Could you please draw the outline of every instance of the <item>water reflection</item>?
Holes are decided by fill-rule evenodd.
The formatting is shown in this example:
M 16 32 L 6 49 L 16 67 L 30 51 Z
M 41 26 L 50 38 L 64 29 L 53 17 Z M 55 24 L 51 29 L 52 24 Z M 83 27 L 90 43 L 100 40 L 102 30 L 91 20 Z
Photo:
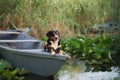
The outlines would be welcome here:
M 54 80 L 53 77 L 45 77 L 38 75 L 30 73 L 26 76 L 26 80 Z M 56 78 L 56 80 L 57 80 L 57 79 Z

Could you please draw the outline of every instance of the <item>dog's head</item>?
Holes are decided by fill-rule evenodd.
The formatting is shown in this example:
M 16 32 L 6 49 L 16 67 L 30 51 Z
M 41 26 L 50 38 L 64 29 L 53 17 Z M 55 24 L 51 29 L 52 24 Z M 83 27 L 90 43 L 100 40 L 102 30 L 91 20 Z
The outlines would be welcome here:
M 52 30 L 52 31 L 47 32 L 46 36 L 52 41 L 55 42 L 55 41 L 59 41 L 60 37 L 60 33 L 56 30 Z

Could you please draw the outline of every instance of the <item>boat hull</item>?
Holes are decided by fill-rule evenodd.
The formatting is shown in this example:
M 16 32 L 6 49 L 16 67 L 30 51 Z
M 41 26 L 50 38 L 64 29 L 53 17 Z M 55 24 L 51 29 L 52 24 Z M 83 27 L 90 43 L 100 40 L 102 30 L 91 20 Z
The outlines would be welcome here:
M 56 74 L 66 61 L 69 57 L 69 56 L 65 54 L 66 55 L 59 55 L 57 54 L 54 56 L 49 53 L 44 51 L 43 48 L 43 44 L 45 44 L 41 41 L 27 34 L 22 33 L 16 34 L 17 31 L 14 30 L 13 29 L 11 34 L 11 29 L 9 33 L 10 34 L 0 34 L 0 56 L 12 64 L 13 66 L 21 68 L 25 68 L 30 72 L 38 75 L 45 76 L 51 76 L 55 74 Z M 15 32 L 15 34 L 12 33 Z

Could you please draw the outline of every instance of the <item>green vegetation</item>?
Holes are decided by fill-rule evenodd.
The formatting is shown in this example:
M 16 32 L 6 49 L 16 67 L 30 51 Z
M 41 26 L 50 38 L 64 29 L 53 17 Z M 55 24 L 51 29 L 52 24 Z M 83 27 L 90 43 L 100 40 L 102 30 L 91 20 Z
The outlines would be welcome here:
M 110 21 L 120 21 L 120 9 L 119 11 L 120 5 L 119 6 L 120 0 L 114 0 L 116 1 L 110 0 L 69 0 L 1 0 L 0 3 L 0 27 L 1 29 L 14 28 L 16 27 L 19 28 L 25 27 L 32 26 L 32 34 L 37 37 L 41 38 L 48 30 L 55 29 L 59 30 L 62 33 L 62 37 L 65 38 L 69 36 L 74 36 L 74 34 L 86 33 L 87 29 L 87 27 L 93 26 L 95 24 L 104 23 Z M 67 35 L 66 33 L 67 31 Z
M 19 68 L 15 68 L 14 70 L 10 63 L 6 62 L 6 61 L 1 59 L 0 62 L 0 76 L 1 80 L 12 80 L 10 79 L 19 80 L 25 80 L 25 79 L 24 75 L 28 73 L 29 72 L 25 69 L 24 68 L 20 70 Z
M 68 52 L 69 54 L 70 52 L 70 55 L 75 57 L 76 58 L 83 60 L 85 60 L 87 64 L 92 65 L 96 68 L 98 69 L 102 69 L 105 70 L 109 69 L 109 67 L 117 65 L 118 66 L 120 65 L 119 61 L 120 61 L 118 56 L 120 56 L 120 36 L 116 36 L 100 35 L 102 36 L 90 38 L 85 36 L 81 37 L 74 38 L 68 39 L 64 41 L 63 40 L 63 45 L 62 43 L 64 51 Z

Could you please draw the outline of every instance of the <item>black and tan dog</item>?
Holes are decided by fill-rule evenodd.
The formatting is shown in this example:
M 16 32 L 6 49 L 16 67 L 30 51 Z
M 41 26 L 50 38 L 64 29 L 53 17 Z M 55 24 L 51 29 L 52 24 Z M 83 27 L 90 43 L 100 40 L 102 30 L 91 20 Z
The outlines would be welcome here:
M 47 51 L 51 53 L 52 55 L 56 55 L 54 54 L 57 53 L 60 55 L 63 55 L 63 50 L 62 52 L 61 43 L 60 34 L 57 30 L 54 30 L 47 32 L 46 36 L 48 37 L 47 43 L 46 41 L 44 48 L 46 52 Z

